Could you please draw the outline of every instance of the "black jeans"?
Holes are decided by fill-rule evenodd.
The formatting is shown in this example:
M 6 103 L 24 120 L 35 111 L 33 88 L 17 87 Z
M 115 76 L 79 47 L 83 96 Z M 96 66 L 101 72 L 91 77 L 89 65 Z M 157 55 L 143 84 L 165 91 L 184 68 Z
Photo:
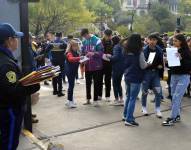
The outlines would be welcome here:
M 12 109 L 14 108 L 1 109 L 0 107 L 0 149 L 3 150 L 16 150 L 18 146 L 19 142 L 19 138 L 21 130 L 21 128 L 24 112 L 24 108 L 20 108 Z
M 113 72 L 112 74 L 113 88 L 115 99 L 119 99 L 118 98 L 123 96 L 121 83 L 123 75 L 123 72 Z
M 53 88 L 53 92 L 54 91 L 62 92 L 62 82 L 64 71 L 64 65 L 59 65 L 60 67 L 61 74 L 60 72 L 59 76 L 56 77 L 52 79 Z
M 101 72 L 102 71 L 87 71 L 85 72 L 86 84 L 86 98 L 90 100 L 91 98 L 91 89 L 92 81 L 93 79 L 94 89 L 94 101 L 97 101 L 98 99 L 98 92 L 100 88 L 100 77 L 99 79 Z
M 101 72 L 100 79 L 100 84 L 101 86 L 99 92 L 99 96 L 102 97 L 103 89 L 103 81 L 104 79 L 105 89 L 105 97 L 110 97 L 111 87 L 111 82 L 112 70 L 112 66 L 107 66 L 106 68 L 105 66 Z

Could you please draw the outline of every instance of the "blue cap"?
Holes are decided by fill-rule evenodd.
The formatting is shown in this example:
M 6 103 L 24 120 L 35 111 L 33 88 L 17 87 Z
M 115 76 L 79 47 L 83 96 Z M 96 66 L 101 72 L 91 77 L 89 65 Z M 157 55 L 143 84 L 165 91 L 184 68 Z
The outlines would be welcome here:
M 20 38 L 24 36 L 24 34 L 25 33 L 16 31 L 12 25 L 7 23 L 4 23 L 0 24 L 0 39 L 3 40 L 9 37 L 13 37 Z

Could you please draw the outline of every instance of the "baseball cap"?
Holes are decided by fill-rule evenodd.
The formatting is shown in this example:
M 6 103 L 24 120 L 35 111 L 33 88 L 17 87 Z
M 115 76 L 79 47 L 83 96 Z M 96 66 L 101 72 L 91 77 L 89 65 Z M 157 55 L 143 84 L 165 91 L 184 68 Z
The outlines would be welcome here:
M 1 23 L 0 26 L 0 39 L 3 40 L 9 37 L 11 37 L 20 38 L 24 36 L 24 33 L 23 32 L 19 32 L 15 30 L 15 29 L 11 24 L 7 23 Z

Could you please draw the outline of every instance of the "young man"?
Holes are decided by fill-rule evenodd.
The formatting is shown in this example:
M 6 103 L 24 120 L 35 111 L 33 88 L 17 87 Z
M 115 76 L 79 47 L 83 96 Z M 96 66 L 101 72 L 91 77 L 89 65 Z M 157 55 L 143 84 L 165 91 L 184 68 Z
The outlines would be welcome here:
M 155 97 L 155 108 L 156 114 L 158 118 L 162 118 L 162 115 L 160 109 L 161 97 L 161 93 L 160 74 L 160 70 L 163 69 L 163 54 L 162 49 L 158 46 L 157 45 L 157 41 L 158 37 L 154 34 L 150 34 L 148 38 L 148 44 L 144 49 L 144 53 L 146 61 L 148 61 L 149 56 L 151 53 L 155 53 L 155 56 L 152 65 L 149 66 L 145 71 L 144 78 L 142 84 L 142 111 L 144 115 L 148 115 L 147 108 L 146 110 L 147 100 L 148 91 L 150 88 L 154 91 Z
M 46 48 L 49 49 L 51 53 L 50 52 L 51 56 L 51 61 L 52 65 L 56 66 L 60 66 L 61 73 L 60 73 L 58 77 L 53 78 L 52 82 L 53 84 L 53 95 L 57 95 L 59 97 L 64 96 L 63 92 L 62 94 L 62 78 L 64 70 L 65 58 L 65 54 L 67 46 L 67 45 L 62 39 L 62 33 L 56 33 L 56 36 L 54 41 L 49 43 L 48 47 Z
M 103 48 L 101 41 L 99 38 L 89 33 L 88 29 L 82 29 L 81 34 L 81 35 L 84 39 L 82 47 L 82 55 L 86 55 L 89 59 L 85 64 L 85 70 L 86 86 L 86 90 L 87 102 L 84 104 L 87 105 L 92 104 L 90 103 L 91 97 L 91 87 L 92 81 L 93 79 L 94 89 L 94 106 L 99 106 L 98 101 L 98 97 L 100 86 L 100 79 L 101 71 L 103 66 L 102 62 Z
M 99 91 L 99 97 L 100 101 L 102 99 L 103 85 L 103 80 L 104 78 L 105 88 L 105 93 L 106 101 L 109 102 L 110 102 L 111 83 L 112 67 L 112 63 L 109 61 L 107 61 L 103 60 L 103 67 L 100 78 L 101 89 Z M 110 29 L 106 29 L 104 32 L 104 39 L 103 37 L 102 42 L 104 50 L 104 54 L 108 54 L 112 55 L 113 48 L 112 35 L 112 31 Z

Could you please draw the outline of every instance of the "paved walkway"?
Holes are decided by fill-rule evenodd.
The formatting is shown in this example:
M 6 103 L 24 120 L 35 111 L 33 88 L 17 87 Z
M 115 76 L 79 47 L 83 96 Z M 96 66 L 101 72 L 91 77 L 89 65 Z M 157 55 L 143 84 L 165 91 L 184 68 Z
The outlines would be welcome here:
M 154 113 L 154 104 L 149 102 L 154 98 L 153 95 L 149 95 L 148 100 L 149 104 L 148 104 L 150 116 L 146 117 L 142 116 L 140 101 L 137 102 L 135 114 L 140 125 L 138 128 L 126 127 L 121 120 L 123 109 L 122 107 L 117 107 L 111 106 L 103 100 L 100 108 L 95 108 L 92 106 L 84 106 L 82 102 L 85 102 L 85 84 L 81 84 L 75 86 L 75 97 L 78 104 L 78 109 L 67 109 L 64 104 L 66 101 L 66 97 L 58 98 L 52 95 L 52 90 L 51 86 L 42 86 L 41 92 L 41 97 L 39 103 L 33 107 L 33 111 L 37 114 L 40 121 L 38 124 L 34 125 L 34 134 L 46 144 L 48 139 L 56 143 L 64 144 L 66 150 L 137 150 L 189 150 L 191 146 L 191 99 L 186 98 L 183 100 L 182 121 L 171 128 L 161 126 L 162 120 L 157 118 Z M 29 140 L 22 136 L 20 145 L 18 149 L 21 150 L 37 150 L 36 146 L 32 144 Z M 168 117 L 169 113 L 170 103 L 169 99 L 162 103 L 162 108 L 164 117 Z M 63 88 L 66 89 L 67 85 Z

